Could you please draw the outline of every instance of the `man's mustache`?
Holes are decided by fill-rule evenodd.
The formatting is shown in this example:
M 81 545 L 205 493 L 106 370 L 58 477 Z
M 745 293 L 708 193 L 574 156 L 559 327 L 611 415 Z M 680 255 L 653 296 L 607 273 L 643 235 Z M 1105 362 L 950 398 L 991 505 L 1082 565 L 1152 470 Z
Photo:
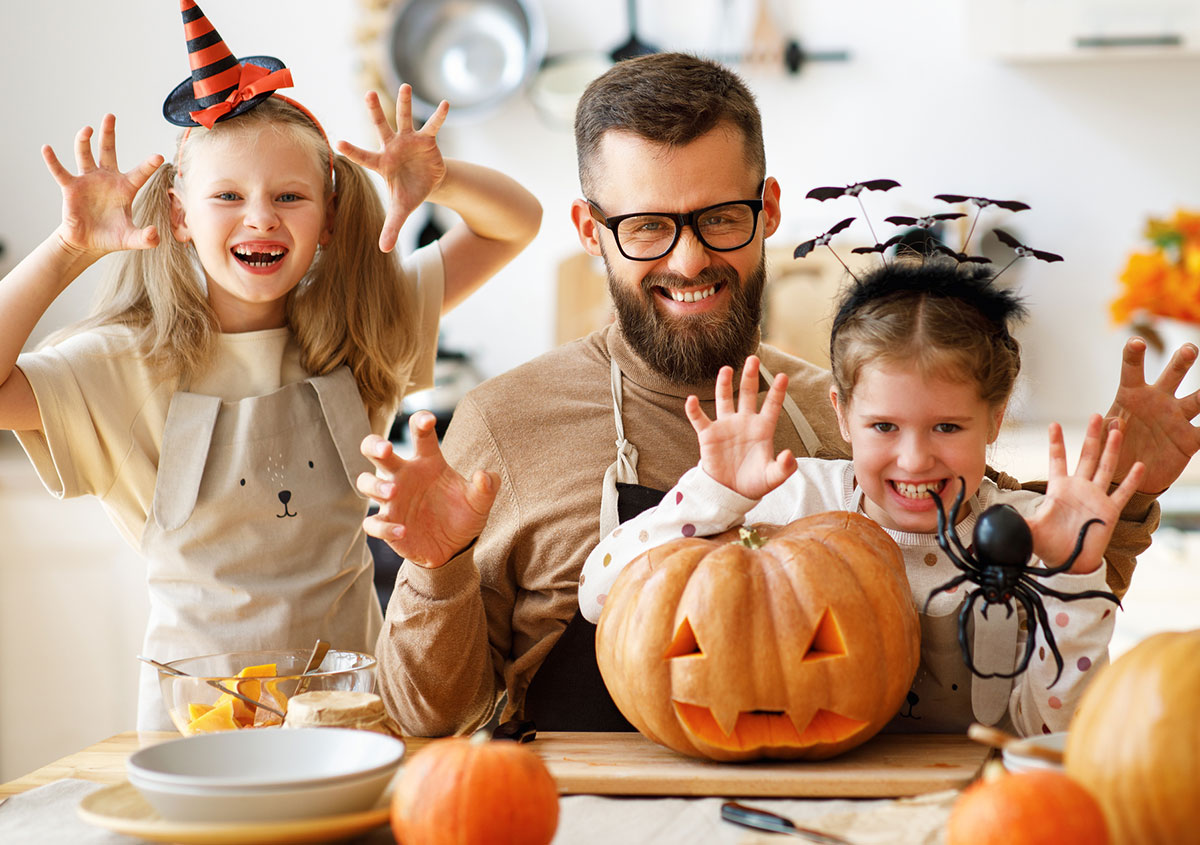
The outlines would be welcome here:
M 644 277 L 642 281 L 643 290 L 648 293 L 657 287 L 669 290 L 680 290 L 704 286 L 710 286 L 723 283 L 730 284 L 737 282 L 738 278 L 737 272 L 732 268 L 724 267 L 722 268 L 706 268 L 694 277 L 686 278 L 676 274 L 654 274 Z

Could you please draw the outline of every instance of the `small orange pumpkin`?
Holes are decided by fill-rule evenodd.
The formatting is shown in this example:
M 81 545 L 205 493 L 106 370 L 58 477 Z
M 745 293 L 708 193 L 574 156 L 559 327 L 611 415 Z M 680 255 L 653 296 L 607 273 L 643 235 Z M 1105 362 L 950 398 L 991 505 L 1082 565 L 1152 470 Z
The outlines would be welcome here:
M 391 802 L 391 827 L 397 842 L 403 845 L 549 845 L 557 828 L 559 808 L 557 785 L 539 756 L 522 745 L 508 740 L 490 741 L 482 730 L 474 738 L 439 738 L 418 751 L 404 765 Z
M 1071 722 L 1065 752 L 1066 770 L 1094 794 L 1103 808 L 1115 843 L 1160 843 L 1166 845 L 1200 842 L 1200 629 L 1183 632 L 1164 632 L 1149 637 L 1099 671 L 1082 697 Z
M 986 767 L 984 776 L 966 789 L 954 804 L 946 829 L 946 845 L 1108 845 L 1109 835 L 1104 815 L 1097 801 L 1088 790 L 1064 772 L 1048 770 L 1008 773 L 994 760 Z
M 850 512 L 830 512 L 800 519 L 784 527 L 759 525 L 707 539 L 693 538 L 671 541 L 640 556 L 625 568 L 608 594 L 596 634 L 597 662 L 613 700 L 628 720 L 650 739 L 684 754 L 718 760 L 828 758 L 867 741 L 895 715 L 908 692 L 920 659 L 920 629 L 901 554 L 894 541 L 871 520 Z

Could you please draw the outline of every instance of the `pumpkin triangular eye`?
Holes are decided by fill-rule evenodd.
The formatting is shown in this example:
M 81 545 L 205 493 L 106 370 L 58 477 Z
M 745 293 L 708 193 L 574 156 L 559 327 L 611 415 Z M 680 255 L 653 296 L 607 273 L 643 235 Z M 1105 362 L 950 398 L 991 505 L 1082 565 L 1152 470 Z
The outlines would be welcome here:
M 678 628 L 665 654 L 663 659 L 691 656 L 704 656 L 699 646 L 691 625 L 686 616 Z
M 819 660 L 845 655 L 845 644 L 836 621 L 827 608 L 823 614 L 818 624 L 812 640 L 803 658 L 804 662 Z

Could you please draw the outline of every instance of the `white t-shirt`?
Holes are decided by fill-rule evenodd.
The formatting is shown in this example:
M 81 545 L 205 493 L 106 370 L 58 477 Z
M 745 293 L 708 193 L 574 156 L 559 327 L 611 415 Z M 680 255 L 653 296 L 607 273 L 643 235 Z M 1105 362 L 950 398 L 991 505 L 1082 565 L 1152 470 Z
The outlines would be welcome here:
M 138 549 L 153 499 L 165 422 L 172 396 L 180 387 L 175 380 L 163 381 L 131 347 L 129 329 L 111 325 L 76 335 L 54 346 L 20 356 L 17 363 L 33 388 L 42 420 L 43 432 L 15 432 L 47 489 L 58 498 L 96 495 L 126 540 Z M 300 350 L 287 327 L 260 331 L 219 335 L 214 365 L 186 389 L 232 401 L 265 394 L 310 376 L 300 364 Z M 411 254 L 403 262 L 406 283 L 414 286 L 420 314 L 416 324 L 420 340 L 414 366 L 407 377 L 409 391 L 432 386 L 444 289 L 444 268 L 439 247 L 433 243 Z M 371 416 L 371 431 L 385 436 L 395 413 L 395 407 Z

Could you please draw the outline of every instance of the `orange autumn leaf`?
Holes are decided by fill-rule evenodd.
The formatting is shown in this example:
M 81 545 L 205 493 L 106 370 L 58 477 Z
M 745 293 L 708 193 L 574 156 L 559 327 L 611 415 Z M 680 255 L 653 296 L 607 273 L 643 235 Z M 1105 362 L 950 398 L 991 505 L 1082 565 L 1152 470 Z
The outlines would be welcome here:
M 1120 291 L 1110 304 L 1110 315 L 1115 323 L 1135 322 L 1142 314 L 1200 323 L 1200 214 L 1178 209 L 1171 219 L 1150 218 L 1146 226 L 1145 237 L 1153 246 L 1153 252 L 1131 252 L 1119 277 Z

